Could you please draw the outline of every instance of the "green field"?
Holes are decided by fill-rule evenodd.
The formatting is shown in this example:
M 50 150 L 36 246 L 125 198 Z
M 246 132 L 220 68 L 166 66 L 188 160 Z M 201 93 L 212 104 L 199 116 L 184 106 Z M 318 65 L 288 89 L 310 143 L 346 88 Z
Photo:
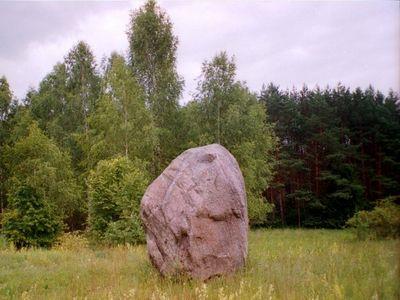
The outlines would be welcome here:
M 162 278 L 151 265 L 147 257 L 145 246 L 129 246 L 92 250 L 88 248 L 69 250 L 29 250 L 17 251 L 10 249 L 0 250 L 0 299 L 7 299 L 189 299 L 399 299 L 399 240 L 370 241 L 355 241 L 350 233 L 346 231 L 316 230 L 276 230 L 258 230 L 250 232 L 248 264 L 244 270 L 226 277 L 215 278 L 204 283 L 183 278 Z

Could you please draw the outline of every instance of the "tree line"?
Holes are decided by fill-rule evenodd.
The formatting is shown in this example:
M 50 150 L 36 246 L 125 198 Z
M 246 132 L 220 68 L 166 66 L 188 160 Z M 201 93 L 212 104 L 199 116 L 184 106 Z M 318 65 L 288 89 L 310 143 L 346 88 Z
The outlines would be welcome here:
M 16 100 L 5 77 L 0 80 L 0 205 L 2 233 L 18 246 L 50 246 L 62 231 L 86 230 L 95 241 L 109 243 L 142 242 L 144 236 L 139 217 L 140 200 L 147 186 L 175 157 L 188 148 L 213 143 L 221 143 L 237 158 L 245 179 L 251 226 L 282 226 L 339 227 L 358 210 L 372 208 L 376 199 L 399 193 L 400 118 L 398 96 L 391 91 L 387 97 L 372 89 L 351 91 L 341 85 L 335 88 L 283 91 L 271 84 L 263 88 L 260 93 L 251 92 L 246 84 L 236 78 L 236 63 L 226 52 L 221 52 L 203 63 L 197 88 L 192 100 L 185 105 L 179 103 L 184 83 L 176 68 L 178 39 L 173 32 L 173 26 L 167 13 L 151 0 L 132 12 L 127 36 L 129 43 L 128 55 L 113 53 L 98 65 L 89 45 L 79 41 L 39 84 L 38 88 L 29 90 L 24 99 Z
M 276 173 L 273 181 L 264 194 L 270 203 L 275 204 L 271 222 L 277 225 L 290 226 L 341 228 L 356 211 L 373 209 L 379 199 L 400 194 L 400 109 L 398 95 L 391 91 L 386 96 L 370 87 L 364 90 L 358 88 L 353 91 L 340 84 L 335 88 L 316 89 L 311 90 L 305 87 L 299 91 L 283 91 L 271 84 L 262 88 L 259 98 L 269 112 L 270 119 L 275 125 L 275 132 L 280 141 L 278 150 L 275 154 L 277 161 Z

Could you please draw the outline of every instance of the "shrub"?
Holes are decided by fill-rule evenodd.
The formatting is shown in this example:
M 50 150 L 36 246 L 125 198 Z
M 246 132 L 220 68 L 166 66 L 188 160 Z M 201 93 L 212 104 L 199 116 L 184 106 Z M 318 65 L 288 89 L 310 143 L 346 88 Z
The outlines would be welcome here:
M 39 198 L 46 202 L 54 210 L 54 214 L 66 221 L 76 216 L 80 216 L 86 212 L 86 208 L 80 197 L 81 192 L 75 179 L 71 164 L 71 160 L 68 154 L 60 150 L 54 141 L 48 138 L 41 130 L 35 121 L 28 127 L 26 135 L 20 136 L 16 142 L 10 147 L 5 147 L 4 155 L 10 175 L 6 183 L 8 192 L 12 195 L 21 185 L 27 185 L 31 187 Z
M 145 165 L 138 160 L 134 162 L 124 157 L 120 157 L 112 159 L 100 161 L 95 169 L 91 171 L 88 180 L 89 214 L 89 229 L 91 237 L 101 243 L 114 244 L 123 244 L 127 243 L 136 244 L 144 241 L 144 234 L 139 215 L 140 201 L 149 182 L 149 177 L 145 169 Z
M 138 213 L 133 217 L 123 218 L 114 222 L 110 222 L 108 227 L 104 235 L 105 241 L 110 244 L 125 244 L 129 243 L 132 244 L 141 243 L 145 241 L 141 221 Z
M 352 228 L 359 239 L 374 238 L 394 238 L 400 236 L 400 205 L 395 202 L 400 200 L 400 197 L 389 197 L 379 201 L 378 203 L 372 211 L 360 211 L 347 221 L 347 225 Z
M 2 231 L 6 238 L 11 242 L 19 249 L 23 247 L 50 247 L 54 243 L 62 228 L 62 221 L 54 214 L 54 210 L 49 207 L 48 203 L 41 198 L 32 187 L 23 185 L 17 189 L 15 193 L 9 198 L 9 209 L 5 212 L 2 221 L 3 227 Z
M 249 222 L 250 226 L 261 226 L 266 224 L 267 222 L 267 218 L 268 214 L 272 212 L 273 208 L 273 205 L 265 201 L 265 199 L 261 196 L 254 196 L 254 195 L 250 193 L 249 192 L 247 196 L 248 214 Z

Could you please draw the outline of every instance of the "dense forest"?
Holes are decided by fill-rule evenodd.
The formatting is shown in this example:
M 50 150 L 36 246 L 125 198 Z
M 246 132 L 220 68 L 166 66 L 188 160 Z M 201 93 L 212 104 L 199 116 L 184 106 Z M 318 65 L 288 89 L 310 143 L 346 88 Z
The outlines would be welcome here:
M 127 36 L 129 43 L 127 56 L 115 52 L 98 64 L 88 44 L 80 40 L 40 83 L 37 89 L 31 89 L 23 99 L 15 99 L 5 76 L 0 79 L 0 213 L 2 232 L 19 246 L 50 246 L 61 231 L 85 230 L 97 240 L 112 243 L 138 242 L 144 239 L 139 217 L 140 200 L 147 186 L 175 157 L 188 148 L 211 143 L 221 143 L 237 158 L 245 179 L 251 226 L 286 226 L 340 228 L 359 210 L 371 210 L 379 199 L 400 193 L 400 105 L 398 95 L 392 91 L 385 95 L 373 88 L 352 90 L 340 84 L 335 87 L 283 90 L 273 84 L 266 85 L 258 92 L 250 91 L 246 84 L 236 78 L 236 61 L 224 51 L 204 61 L 193 98 L 184 105 L 180 104 L 184 82 L 176 67 L 178 39 L 173 32 L 173 26 L 167 14 L 153 1 L 148 1 L 143 7 L 132 12 Z
M 275 155 L 277 165 L 274 179 L 263 195 L 275 206 L 272 223 L 295 226 L 341 228 L 347 219 L 360 210 L 368 210 L 375 206 L 376 200 L 392 195 L 398 195 L 400 190 L 400 111 L 398 95 L 391 92 L 386 96 L 370 87 L 364 91 L 358 88 L 353 91 L 339 84 L 336 88 L 330 88 L 310 90 L 306 87 L 299 91 L 281 91 L 275 86 L 271 84 L 261 90 L 259 101 L 264 104 L 269 114 L 269 120 L 273 125 L 280 142 Z

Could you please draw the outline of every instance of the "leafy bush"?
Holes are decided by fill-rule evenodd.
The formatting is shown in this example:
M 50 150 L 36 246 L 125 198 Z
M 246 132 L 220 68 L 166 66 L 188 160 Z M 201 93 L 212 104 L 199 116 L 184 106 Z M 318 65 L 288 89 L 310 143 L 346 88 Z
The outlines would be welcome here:
M 273 211 L 273 205 L 269 204 L 271 203 L 266 202 L 264 198 L 260 196 L 255 196 L 250 193 L 248 193 L 247 201 L 248 209 L 248 215 L 250 226 L 256 226 L 265 225 L 267 221 L 267 217 L 269 213 Z
M 400 205 L 395 202 L 400 200 L 400 197 L 388 197 L 378 202 L 378 203 L 372 211 L 360 211 L 347 221 L 347 225 L 353 229 L 359 239 L 374 238 L 394 238 L 400 236 Z
M 121 218 L 121 219 L 114 222 L 110 222 L 108 227 L 104 235 L 106 241 L 111 244 L 125 244 L 129 243 L 132 244 L 141 243 L 145 241 L 140 218 L 138 213 L 135 213 L 134 216 L 126 217 Z
M 123 244 L 127 243 L 136 244 L 144 241 L 144 234 L 139 215 L 140 201 L 149 182 L 149 177 L 144 167 L 144 163 L 138 160 L 134 162 L 125 157 L 120 157 L 112 159 L 100 161 L 95 169 L 91 171 L 88 180 L 89 214 L 89 230 L 92 238 L 101 243 L 114 244 Z
M 264 158 L 268 152 L 268 151 L 256 143 L 254 142 L 243 142 L 242 144 L 232 147 L 231 151 L 238 162 L 244 178 L 248 202 L 248 214 L 250 226 L 255 226 L 266 225 L 268 217 L 273 208 L 271 204 L 266 201 L 262 194 L 271 179 L 272 173 L 272 163 L 268 159 Z M 266 148 L 273 147 L 274 142 L 269 140 L 266 144 Z
M 17 189 L 15 193 L 9 198 L 9 205 L 10 209 L 5 212 L 2 220 L 3 228 L 2 230 L 7 239 L 15 245 L 18 249 L 24 247 L 49 247 L 53 245 L 62 228 L 62 221 L 54 214 L 54 210 L 50 208 L 49 204 L 40 197 L 32 187 L 23 185 Z
M 85 205 L 82 203 L 80 195 L 81 191 L 75 180 L 73 171 L 71 165 L 71 160 L 68 154 L 59 149 L 55 142 L 47 137 L 38 126 L 37 122 L 32 122 L 29 126 L 25 135 L 19 137 L 17 141 L 10 147 L 6 147 L 4 153 L 7 163 L 7 167 L 10 173 L 7 183 L 8 193 L 13 194 L 21 185 L 26 185 L 32 188 L 40 199 L 43 199 L 54 211 L 52 212 L 65 221 L 75 215 L 81 215 L 85 213 L 86 209 Z

